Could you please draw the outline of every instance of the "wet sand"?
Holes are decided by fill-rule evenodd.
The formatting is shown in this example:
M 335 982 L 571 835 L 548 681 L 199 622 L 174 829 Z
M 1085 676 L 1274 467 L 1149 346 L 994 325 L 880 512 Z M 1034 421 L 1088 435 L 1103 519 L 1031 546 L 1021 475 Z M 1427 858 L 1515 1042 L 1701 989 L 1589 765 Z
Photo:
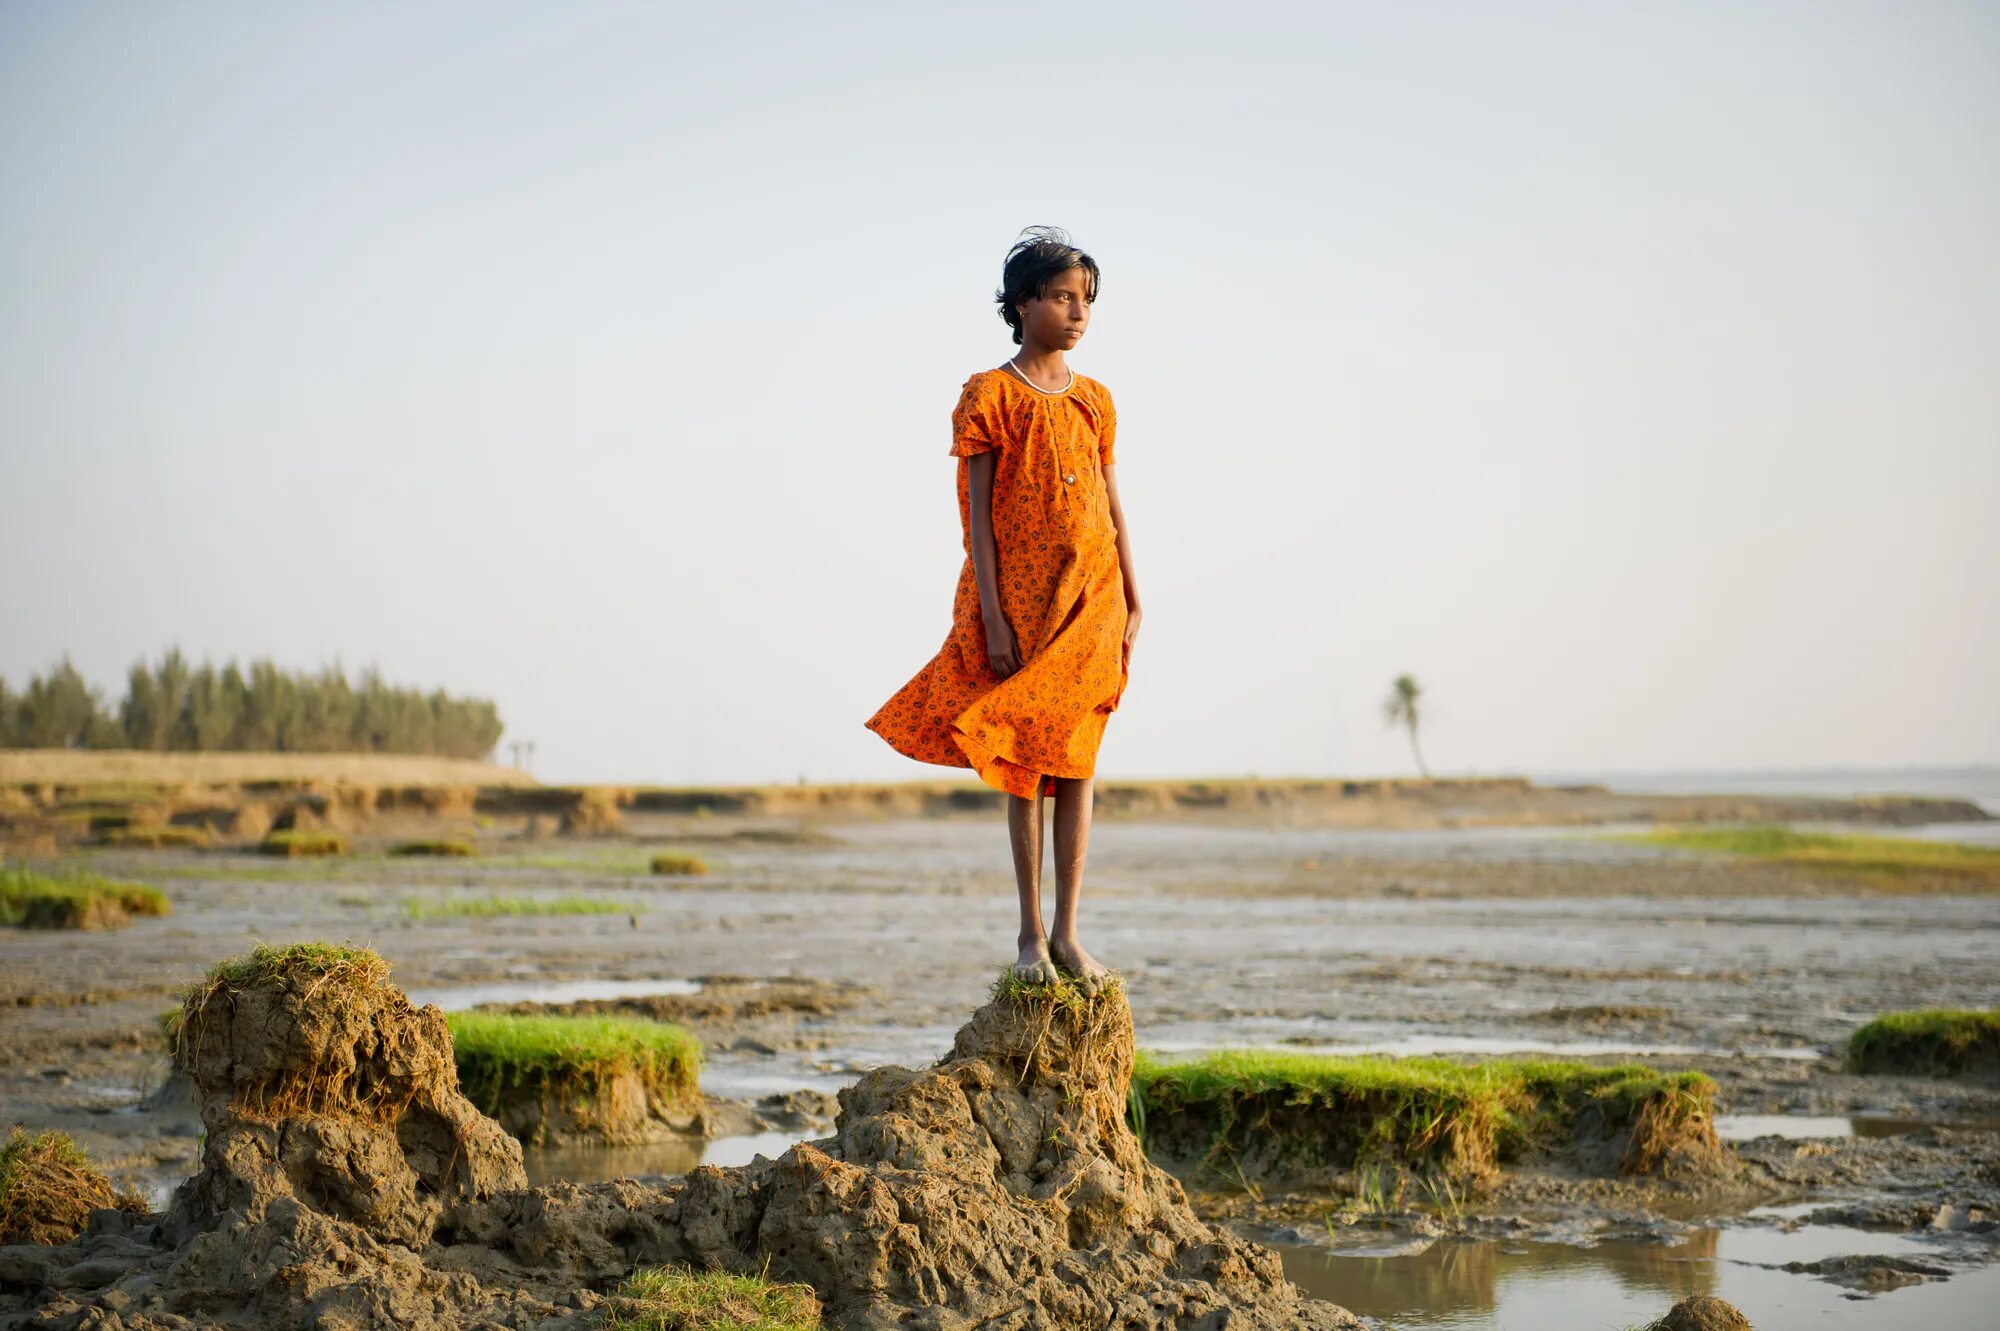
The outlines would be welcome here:
M 2000 1092 L 1979 1086 L 1840 1075 L 1835 1052 L 1852 1027 L 1886 1009 L 1990 1005 L 2000 988 L 2000 896 L 1880 893 L 1813 871 L 1605 841 L 1601 829 L 1473 828 L 1390 832 L 1260 824 L 1250 818 L 1156 821 L 1099 820 L 1082 914 L 1086 944 L 1127 977 L 1141 1047 L 1167 1052 L 1229 1046 L 1486 1054 L 1533 1050 L 1703 1068 L 1720 1081 L 1719 1113 L 1744 1120 L 1738 1135 L 1804 1128 L 1810 1142 L 1760 1136 L 1740 1148 L 1761 1166 L 1760 1189 L 1685 1195 L 1518 1180 L 1478 1208 L 1517 1242 L 1598 1242 L 1619 1231 L 1653 1245 L 1771 1225 L 1754 1207 L 1800 1197 L 1877 1209 L 1888 1196 L 1930 1209 L 2000 1185 Z M 928 1064 L 1012 953 L 1015 905 L 1002 824 L 993 816 L 800 822 L 628 814 L 626 838 L 486 843 L 486 859 L 445 863 L 373 858 L 279 866 L 242 852 L 101 852 L 64 859 L 163 886 L 175 912 L 110 934 L 0 933 L 0 1121 L 70 1130 L 123 1182 L 157 1189 L 193 1169 L 195 1118 L 183 1107 L 140 1108 L 162 1075 L 156 1019 L 207 964 L 261 941 L 347 940 L 377 948 L 411 995 L 452 1008 L 498 1002 L 647 1002 L 704 1036 L 709 1092 L 739 1098 L 806 1089 L 829 1093 L 879 1063 Z M 403 900 L 570 891 L 621 901 L 630 915 L 410 921 Z M 687 1169 L 685 1147 L 622 1157 L 574 1150 L 529 1163 L 538 1178 Z M 1269 1238 L 1328 1204 L 1313 1197 L 1266 1209 L 1219 1197 L 1203 1203 Z M 713 871 L 700 879 L 655 878 L 639 871 L 652 851 L 679 843 L 699 851 Z M 1971 1162 L 1963 1186 L 1928 1170 L 1938 1151 Z M 711 1158 L 783 1147 L 773 1139 L 713 1144 Z M 1414 1214 L 1384 1229 L 1397 1244 L 1425 1238 Z M 1358 1248 L 1335 1233 L 1293 1263 Z M 786 1002 L 754 1002 L 759 981 L 782 981 Z M 1502 1285 L 1521 1256 L 1496 1249 L 1490 1260 Z M 1443 1262 L 1424 1248 L 1374 1261 Z M 1457 1242 L 1501 1243 L 1472 1225 Z M 1351 1292 L 1337 1301 L 1395 1318 Z M 1971 1125 L 1937 1146 L 1941 1124 Z

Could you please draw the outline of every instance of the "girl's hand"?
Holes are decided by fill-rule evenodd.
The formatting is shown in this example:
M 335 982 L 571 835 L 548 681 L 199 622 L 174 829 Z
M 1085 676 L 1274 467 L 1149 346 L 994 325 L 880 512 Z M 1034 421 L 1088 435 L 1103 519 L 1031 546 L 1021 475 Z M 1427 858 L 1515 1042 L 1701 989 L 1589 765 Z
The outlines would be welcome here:
M 985 620 L 988 662 L 995 674 L 1004 679 L 1022 668 L 1016 637 L 1003 615 L 996 615 Z
M 1129 606 L 1127 612 L 1127 623 L 1124 634 L 1123 642 L 1128 666 L 1132 647 L 1140 626 L 1142 615 L 1141 609 L 1137 606 Z

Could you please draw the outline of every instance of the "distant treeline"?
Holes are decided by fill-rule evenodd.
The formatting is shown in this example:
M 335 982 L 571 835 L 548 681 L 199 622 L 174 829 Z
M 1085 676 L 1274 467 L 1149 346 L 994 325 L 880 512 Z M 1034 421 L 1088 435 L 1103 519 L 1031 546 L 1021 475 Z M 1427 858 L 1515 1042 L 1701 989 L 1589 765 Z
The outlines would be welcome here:
M 372 666 L 353 687 L 339 666 L 310 674 L 286 672 L 268 660 L 252 662 L 245 673 L 233 660 L 219 670 L 208 663 L 192 667 L 176 648 L 166 652 L 156 667 L 141 661 L 130 668 L 125 696 L 112 707 L 76 671 L 65 654 L 61 664 L 17 692 L 0 678 L 0 747 L 121 749 L 188 751 L 380 752 L 483 759 L 490 756 L 504 728 L 492 701 L 390 686 Z

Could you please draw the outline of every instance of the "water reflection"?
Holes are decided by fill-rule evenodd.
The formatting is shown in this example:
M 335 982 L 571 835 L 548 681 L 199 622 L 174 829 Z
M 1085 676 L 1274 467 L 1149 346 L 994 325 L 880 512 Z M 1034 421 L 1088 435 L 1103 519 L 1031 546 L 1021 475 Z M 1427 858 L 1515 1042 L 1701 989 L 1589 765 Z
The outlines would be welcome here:
M 1448 1240 L 1402 1255 L 1351 1255 L 1312 1244 L 1276 1244 L 1289 1278 L 1317 1296 L 1403 1328 L 1499 1328 L 1503 1331 L 1543 1331 L 1553 1325 L 1581 1327 L 1643 1325 L 1660 1316 L 1674 1301 L 1695 1294 L 1719 1296 L 1742 1308 L 1761 1331 L 1881 1326 L 1885 1313 L 1916 1325 L 1945 1328 L 1982 1326 L 2000 1293 L 2000 1267 L 1988 1265 L 1868 1300 L 1813 1276 L 1769 1269 L 1780 1264 L 1854 1252 L 1917 1257 L 1937 1263 L 1941 1250 L 1918 1238 L 1832 1226 L 1807 1226 L 1791 1233 L 1765 1228 L 1698 1229 L 1671 1243 L 1611 1239 L 1586 1248 L 1551 1242 Z
M 524 1151 L 524 1162 L 530 1186 L 539 1187 L 555 1181 L 587 1183 L 623 1177 L 684 1174 L 701 1163 L 729 1167 L 745 1165 L 759 1154 L 775 1159 L 797 1141 L 813 1139 L 809 1136 L 785 1131 L 706 1139 L 685 1138 L 631 1146 L 554 1146 Z
M 1483 1325 L 1501 1302 L 1502 1285 L 1527 1283 L 1566 1293 L 1579 1284 L 1607 1283 L 1644 1296 L 1639 1302 L 1662 1311 L 1679 1297 L 1713 1293 L 1717 1230 L 1691 1234 L 1686 1244 L 1675 1247 L 1649 1243 L 1604 1244 L 1589 1249 L 1554 1243 L 1502 1243 L 1491 1241 L 1440 1241 L 1422 1251 L 1398 1256 L 1349 1256 L 1325 1248 L 1279 1245 L 1289 1278 L 1318 1297 L 1329 1299 L 1361 1314 L 1394 1319 L 1410 1325 L 1447 1327 Z

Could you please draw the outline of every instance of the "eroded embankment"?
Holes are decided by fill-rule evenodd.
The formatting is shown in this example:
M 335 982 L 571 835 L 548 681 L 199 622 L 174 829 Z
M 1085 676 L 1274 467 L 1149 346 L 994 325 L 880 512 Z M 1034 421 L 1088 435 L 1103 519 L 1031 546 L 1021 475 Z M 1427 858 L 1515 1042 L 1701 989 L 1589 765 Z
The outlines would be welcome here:
M 179 1056 L 192 1078 L 206 1133 L 200 1172 L 181 1187 L 166 1213 L 139 1217 L 98 1210 L 83 1238 L 66 1246 L 0 1248 L 0 1326 L 179 1328 L 222 1323 L 241 1328 L 512 1326 L 568 1329 L 596 1325 L 601 1294 L 643 1266 L 676 1265 L 767 1273 L 813 1286 L 831 1328 L 1015 1329 L 1049 1326 L 1359 1328 L 1344 1310 L 1306 1299 L 1284 1279 L 1277 1254 L 1210 1227 L 1194 1215 L 1178 1182 L 1146 1160 L 1124 1117 L 1134 1057 L 1130 1011 L 1118 989 L 1088 1000 L 1067 989 L 989 1002 L 957 1034 L 952 1051 L 929 1069 L 877 1068 L 843 1091 L 835 1134 L 735 1170 L 705 1166 L 661 1188 L 629 1181 L 525 1189 L 519 1146 L 459 1093 L 442 1013 L 412 1007 L 370 953 L 306 946 L 260 953 L 217 969 L 183 1004 Z
M 24 750 L 0 760 L 0 845 L 22 855 L 51 854 L 78 844 L 237 846 L 255 844 L 273 830 L 332 830 L 389 839 L 422 836 L 544 837 L 616 835 L 636 816 L 738 814 L 762 817 L 863 818 L 934 816 L 999 810 L 1001 793 L 970 780 L 741 787 L 541 786 L 508 769 L 475 764 L 420 766 L 357 755 L 289 755 L 184 755 L 189 759 L 230 757 L 234 765 L 177 763 L 181 755 L 104 755 L 96 767 Z M 1964 800 L 1891 795 L 1850 798 L 1761 795 L 1621 794 L 1599 786 L 1539 786 L 1520 776 L 1458 779 L 1263 779 L 1099 781 L 1096 807 L 1106 816 L 1181 817 L 1252 814 L 1307 825 L 1365 828 L 1418 828 L 1612 823 L 1826 822 L 1895 826 L 1990 819 L 1978 805 Z

